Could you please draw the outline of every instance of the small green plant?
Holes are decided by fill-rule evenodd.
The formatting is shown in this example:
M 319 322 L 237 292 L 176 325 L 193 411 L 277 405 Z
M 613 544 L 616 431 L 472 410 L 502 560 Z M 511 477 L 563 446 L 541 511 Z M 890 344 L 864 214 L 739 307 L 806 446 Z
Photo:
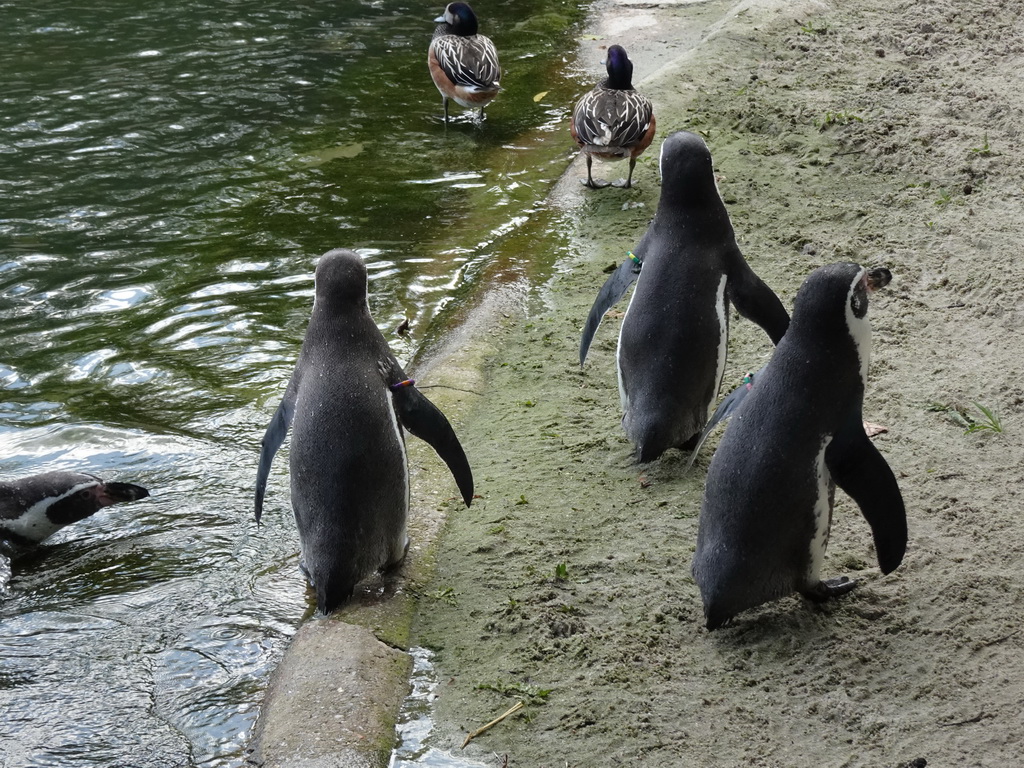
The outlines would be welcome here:
M 555 580 L 563 581 L 568 579 L 568 571 L 566 562 L 561 562 L 556 565 L 555 570 Z
M 800 33 L 811 36 L 827 34 L 828 30 L 827 24 L 823 23 L 819 26 L 816 25 L 813 19 L 802 24 L 799 28 Z
M 971 152 L 978 155 L 987 157 L 995 154 L 991 148 L 987 132 L 983 135 L 983 144 L 979 147 L 971 148 Z
M 815 121 L 816 126 L 823 130 L 833 125 L 847 125 L 854 122 L 864 123 L 864 119 L 857 114 L 845 111 L 834 111 L 828 110 L 821 119 Z
M 934 201 L 934 205 L 940 207 L 949 204 L 952 200 L 952 195 L 949 190 L 945 188 L 941 188 L 939 191 L 939 198 Z
M 525 505 L 529 504 L 529 502 L 525 496 L 526 495 L 521 495 L 517 501 L 516 500 L 515 505 L 519 506 L 520 505 Z
M 981 431 L 991 431 L 997 433 L 1003 433 L 1003 426 L 1000 417 L 991 409 L 975 401 L 973 404 L 982 414 L 984 418 L 980 420 L 974 420 L 970 416 L 966 417 L 972 422 L 965 430 L 964 434 L 969 434 Z
M 976 418 L 963 409 L 951 405 L 935 402 L 927 404 L 926 409 L 933 412 L 946 413 L 953 423 L 963 428 L 965 435 L 981 431 L 989 431 L 1001 434 L 1004 430 L 1000 417 L 991 409 L 975 401 L 973 404 L 984 417 L 980 419 Z
M 452 606 L 457 606 L 457 594 L 452 587 L 445 587 L 436 589 L 426 594 L 426 596 L 436 601 L 445 603 Z
M 475 687 L 479 690 L 489 690 L 507 696 L 528 700 L 532 703 L 543 703 L 554 689 L 544 689 L 532 684 L 515 682 L 509 683 L 498 681 L 494 683 L 480 683 Z

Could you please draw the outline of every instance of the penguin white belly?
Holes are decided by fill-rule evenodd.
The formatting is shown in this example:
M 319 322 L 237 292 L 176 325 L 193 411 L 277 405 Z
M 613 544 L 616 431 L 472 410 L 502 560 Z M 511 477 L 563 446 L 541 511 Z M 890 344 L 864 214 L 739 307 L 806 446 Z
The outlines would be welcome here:
M 407 532 L 407 523 L 411 492 L 410 485 L 409 464 L 407 452 L 403 434 L 394 406 L 392 398 L 388 396 L 387 401 L 388 410 L 395 436 L 401 452 L 403 469 L 402 476 L 404 505 L 401 525 L 394 533 L 392 545 L 391 557 L 388 562 L 391 563 L 400 561 L 404 555 L 408 541 Z
M 719 326 L 719 337 L 717 353 L 717 360 L 715 386 L 711 400 L 708 402 L 704 422 L 710 417 L 715 400 L 723 379 L 727 355 L 728 331 L 728 318 L 726 308 L 725 294 L 727 278 L 724 273 L 721 277 L 716 296 L 715 308 Z
M 622 338 L 623 329 L 627 324 L 627 320 L 630 311 L 637 296 L 640 291 L 640 286 L 644 276 L 642 270 L 640 274 L 637 278 L 636 283 L 620 327 L 616 348 L 616 363 L 617 379 L 620 396 L 620 404 L 622 412 L 625 413 L 629 411 L 629 395 L 623 379 L 621 360 Z
M 816 498 L 813 510 L 814 520 L 814 531 L 809 546 L 810 553 L 807 575 L 806 586 L 810 587 L 816 585 L 820 580 L 820 574 L 829 538 L 832 510 L 831 477 L 825 462 L 826 449 L 832 440 L 832 435 L 827 435 L 823 439 L 815 461 Z

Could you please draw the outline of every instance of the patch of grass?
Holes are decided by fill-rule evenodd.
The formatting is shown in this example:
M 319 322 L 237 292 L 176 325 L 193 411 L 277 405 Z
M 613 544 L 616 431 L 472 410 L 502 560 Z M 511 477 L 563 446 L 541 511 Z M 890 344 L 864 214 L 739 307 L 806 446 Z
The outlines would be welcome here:
M 556 565 L 555 570 L 555 580 L 563 581 L 568 579 L 568 571 L 566 562 L 561 562 Z
M 940 188 L 939 193 L 939 198 L 934 201 L 934 205 L 940 207 L 949 204 L 952 200 L 952 194 L 947 188 Z
M 991 148 L 987 132 L 983 135 L 983 144 L 979 147 L 971 148 L 971 152 L 980 156 L 988 157 L 997 155 Z
M 864 119 L 860 116 L 854 113 L 845 111 L 834 111 L 828 110 L 821 119 L 815 121 L 815 124 L 819 129 L 824 130 L 833 125 L 847 125 L 854 122 L 864 123 Z
M 532 703 L 544 703 L 554 689 L 544 689 L 532 684 L 516 682 L 512 683 L 506 683 L 502 681 L 491 683 L 480 683 L 476 685 L 476 689 L 493 691 L 502 695 L 530 701 Z
M 972 419 L 968 417 L 972 422 L 965 430 L 965 434 L 969 434 L 980 431 L 991 431 L 997 433 L 1003 433 L 1003 426 L 1000 417 L 991 409 L 982 404 L 975 401 L 973 404 L 982 414 L 983 418 L 979 420 Z
M 813 19 L 800 25 L 799 29 L 800 33 L 811 36 L 824 35 L 828 33 L 828 26 L 823 22 L 818 26 Z
M 443 587 L 427 592 L 423 592 L 413 588 L 409 590 L 419 596 L 429 598 L 436 601 L 445 603 L 452 606 L 457 606 L 457 594 L 453 587 Z
M 972 403 L 983 416 L 979 418 L 975 417 L 962 408 L 947 404 L 936 402 L 926 404 L 926 410 L 933 412 L 945 413 L 953 423 L 964 429 L 964 435 L 982 431 L 989 431 L 1001 434 L 1004 430 L 1000 417 L 990 408 L 975 401 Z
M 525 496 L 526 495 L 521 495 L 517 501 L 516 500 L 515 505 L 519 506 L 520 505 L 525 505 L 529 504 L 529 502 Z

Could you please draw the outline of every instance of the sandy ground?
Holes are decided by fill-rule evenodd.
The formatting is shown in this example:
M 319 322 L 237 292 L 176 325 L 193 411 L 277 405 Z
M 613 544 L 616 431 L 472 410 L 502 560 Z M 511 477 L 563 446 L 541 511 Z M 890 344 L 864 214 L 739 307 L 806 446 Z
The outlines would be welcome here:
M 621 41 L 637 64 L 635 82 L 654 100 L 660 136 L 636 172 L 637 189 L 589 192 L 569 178 L 555 199 L 578 216 L 579 226 L 555 276 L 530 297 L 528 313 L 494 330 L 499 349 L 488 365 L 485 395 L 460 434 L 474 467 L 481 498 L 468 510 L 451 510 L 438 553 L 436 579 L 422 591 L 416 642 L 434 650 L 442 678 L 437 703 L 436 745 L 457 752 L 464 736 L 522 699 L 527 708 L 476 739 L 463 754 L 494 766 L 1009 766 L 1024 760 L 1024 516 L 1018 495 L 1022 474 L 1022 381 L 1024 147 L 1021 135 L 1024 2 L 912 2 L 640 4 L 605 0 L 583 48 L 588 64 L 599 47 Z M 658 203 L 657 148 L 663 135 L 682 127 L 704 134 L 714 155 L 720 186 L 747 260 L 788 305 L 808 272 L 840 259 L 890 267 L 895 279 L 872 300 L 873 354 L 864 413 L 890 430 L 874 439 L 898 477 L 908 510 L 910 543 L 903 566 L 884 578 L 875 564 L 869 528 L 850 500 L 839 492 L 824 573 L 858 578 L 854 593 L 819 607 L 793 597 L 747 612 L 727 628 L 708 634 L 690 568 L 705 473 L 717 435 L 689 473 L 681 451 L 639 467 L 621 430 L 613 355 L 620 316 L 605 319 L 584 371 L 577 364 L 579 330 L 608 267 L 638 240 Z M 772 347 L 760 328 L 734 316 L 725 386 L 766 361 Z M 986 419 L 975 403 L 996 411 L 1003 431 L 965 429 Z M 694 54 L 683 54 L 683 28 L 701 41 Z

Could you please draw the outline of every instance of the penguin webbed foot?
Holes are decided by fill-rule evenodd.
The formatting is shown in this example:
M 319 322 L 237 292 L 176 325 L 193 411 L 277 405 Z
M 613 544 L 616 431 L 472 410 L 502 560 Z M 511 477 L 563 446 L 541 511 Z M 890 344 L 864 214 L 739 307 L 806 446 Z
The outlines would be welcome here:
M 815 585 L 809 588 L 801 590 L 801 594 L 810 601 L 817 603 L 822 603 L 834 598 L 845 594 L 853 590 L 857 585 L 857 581 L 850 579 L 845 576 L 820 581 Z

